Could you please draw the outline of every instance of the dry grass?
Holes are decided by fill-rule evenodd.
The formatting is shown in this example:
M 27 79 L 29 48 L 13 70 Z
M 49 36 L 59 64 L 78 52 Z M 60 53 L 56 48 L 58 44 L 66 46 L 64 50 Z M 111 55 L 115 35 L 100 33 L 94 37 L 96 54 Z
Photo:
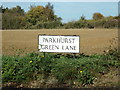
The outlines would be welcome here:
M 80 52 L 83 53 L 89 54 L 98 53 L 103 53 L 104 50 L 107 50 L 108 46 L 109 48 L 110 42 L 108 41 L 112 40 L 112 39 L 117 37 L 118 30 L 116 29 L 51 29 L 53 30 L 47 29 L 42 29 L 40 30 L 6 30 L 2 31 L 2 46 L 3 46 L 2 48 L 3 54 L 8 54 L 13 55 L 19 53 L 24 53 L 22 52 L 26 53 L 27 52 L 38 51 L 38 36 L 39 34 L 56 35 L 79 35 L 80 37 Z

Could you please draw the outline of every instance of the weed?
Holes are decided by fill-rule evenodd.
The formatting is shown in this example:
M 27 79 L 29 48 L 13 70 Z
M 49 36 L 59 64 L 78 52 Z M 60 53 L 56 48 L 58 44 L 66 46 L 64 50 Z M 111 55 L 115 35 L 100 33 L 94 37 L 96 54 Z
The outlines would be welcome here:
M 35 52 L 27 54 L 23 56 L 15 55 L 17 56 L 7 56 L 3 55 L 2 60 L 2 75 L 3 83 L 10 82 L 14 82 L 21 83 L 26 81 L 26 82 L 30 80 L 34 80 L 39 78 L 38 75 L 42 77 L 42 79 L 46 78 L 50 76 L 51 76 L 57 79 L 59 84 L 64 83 L 68 84 L 72 86 L 76 82 L 83 86 L 90 84 L 92 84 L 95 78 L 99 76 L 97 75 L 102 75 L 108 72 L 110 67 L 119 67 L 120 65 L 120 63 L 117 56 L 118 56 L 116 50 L 112 50 L 114 51 L 109 52 L 104 55 L 90 55 L 90 56 L 82 54 L 77 55 L 73 54 L 72 55 L 68 54 L 67 55 L 61 54 L 56 54 L 46 53 L 44 57 L 42 53 L 35 53 Z

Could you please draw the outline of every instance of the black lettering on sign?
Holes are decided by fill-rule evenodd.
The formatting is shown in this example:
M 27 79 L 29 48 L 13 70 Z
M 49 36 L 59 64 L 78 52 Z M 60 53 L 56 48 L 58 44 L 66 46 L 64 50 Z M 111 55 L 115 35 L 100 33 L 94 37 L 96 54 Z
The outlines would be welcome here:
M 75 38 L 43 38 L 43 42 L 48 43 L 74 43 L 75 42 Z
M 44 50 L 59 50 L 59 45 L 41 45 L 41 49 Z
M 76 46 L 62 46 L 62 50 L 76 50 Z
M 47 38 L 43 38 L 43 42 L 49 42 Z

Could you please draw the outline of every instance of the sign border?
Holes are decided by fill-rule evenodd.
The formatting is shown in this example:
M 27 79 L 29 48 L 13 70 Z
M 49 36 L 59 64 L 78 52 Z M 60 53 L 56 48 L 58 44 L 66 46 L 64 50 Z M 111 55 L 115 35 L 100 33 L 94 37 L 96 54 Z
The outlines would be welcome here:
M 39 46 L 39 36 L 74 36 L 75 38 L 75 36 L 79 37 L 79 52 L 77 52 L 80 53 L 80 36 L 78 35 L 54 35 L 42 34 L 38 34 L 38 48 Z M 77 54 L 77 53 L 69 52 L 46 52 L 49 53 L 70 53 Z M 39 49 L 38 50 L 39 52 Z

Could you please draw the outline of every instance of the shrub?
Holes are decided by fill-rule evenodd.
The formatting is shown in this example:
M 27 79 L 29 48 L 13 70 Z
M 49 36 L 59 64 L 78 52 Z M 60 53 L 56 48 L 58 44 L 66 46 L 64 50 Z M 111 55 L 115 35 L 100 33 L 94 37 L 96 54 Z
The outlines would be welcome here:
M 2 65 L 2 78 L 4 83 L 7 82 L 15 82 L 20 83 L 31 80 L 36 80 L 39 78 L 38 75 L 42 75 L 43 78 L 47 78 L 47 77 L 51 76 L 55 77 L 58 81 L 59 84 L 65 83 L 70 85 L 72 87 L 75 81 L 76 82 L 80 83 L 77 85 L 81 85 L 84 86 L 90 84 L 92 84 L 95 78 L 108 72 L 109 68 L 112 67 L 118 67 L 120 66 L 120 62 L 118 59 L 118 54 L 115 49 L 112 51 L 103 55 L 93 55 L 89 56 L 84 54 L 75 55 L 77 54 L 65 54 L 67 55 L 61 54 L 54 54 L 46 53 L 45 55 L 42 53 L 31 53 L 27 54 L 24 56 L 18 56 L 20 55 L 14 56 L 7 56 L 3 55 L 2 60 L 3 64 Z

